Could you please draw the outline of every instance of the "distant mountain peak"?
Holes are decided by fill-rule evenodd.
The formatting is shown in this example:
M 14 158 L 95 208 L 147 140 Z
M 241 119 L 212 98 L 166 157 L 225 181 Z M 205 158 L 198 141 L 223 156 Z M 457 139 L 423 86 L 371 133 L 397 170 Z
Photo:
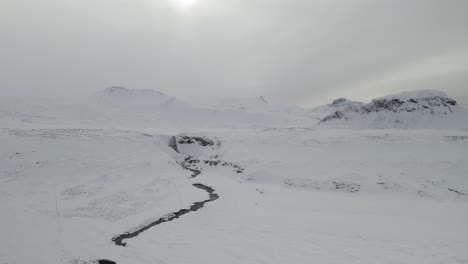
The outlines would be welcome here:
M 129 89 L 125 87 L 119 86 L 112 86 L 96 94 L 98 102 L 107 105 L 122 107 L 128 106 L 135 107 L 150 107 L 159 106 L 177 103 L 176 99 L 168 96 L 161 92 L 153 90 L 143 90 Z
M 343 98 L 337 98 L 339 99 L 335 99 L 331 104 L 328 105 L 332 106 L 339 105 L 348 101 L 347 99 Z
M 351 101 L 347 99 L 343 98 L 340 98 L 336 99 L 330 104 L 328 106 L 337 108 L 341 107 L 354 106 L 358 105 L 362 105 L 365 103 L 355 101 Z
M 164 93 L 154 90 L 145 89 L 141 90 L 133 89 L 129 89 L 125 87 L 121 86 L 114 86 L 104 89 L 103 93 L 112 94 L 110 93 L 137 94 L 156 94 L 162 96 L 166 96 Z
M 259 96 L 255 97 L 235 98 L 228 98 L 222 99 L 216 102 L 214 106 L 216 107 L 214 108 L 224 109 L 245 110 L 254 110 L 252 111 L 260 110 L 264 110 L 267 106 L 267 108 L 270 107 L 269 103 L 265 98 L 264 96 Z
M 130 90 L 124 87 L 120 86 L 114 86 L 107 88 L 103 91 L 108 93 L 121 92 L 130 92 Z

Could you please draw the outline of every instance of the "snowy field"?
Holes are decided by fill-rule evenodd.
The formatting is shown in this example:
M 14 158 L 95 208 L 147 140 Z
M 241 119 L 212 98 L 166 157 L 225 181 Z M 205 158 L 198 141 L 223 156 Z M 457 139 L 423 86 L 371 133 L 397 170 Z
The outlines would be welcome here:
M 3 215 L 0 221 L 4 238 L 0 247 L 2 263 L 69 263 L 107 258 L 120 263 L 367 263 L 463 263 L 468 261 L 467 248 L 468 197 L 450 190 L 468 193 L 468 141 L 467 131 L 376 131 L 316 130 L 300 128 L 197 133 L 221 141 L 221 147 L 188 146 L 186 151 L 202 160 L 220 160 L 232 162 L 245 169 L 239 174 L 229 166 L 195 165 L 204 171 L 196 180 L 212 186 L 221 198 L 199 211 L 153 228 L 130 240 L 125 248 L 113 245 L 111 237 L 197 201 L 205 199 L 207 195 L 191 186 L 190 173 L 181 169 L 176 163 L 179 155 L 167 146 L 165 137 L 136 132 L 88 130 L 2 130 L 0 204 Z
M 193 120 L 204 120 L 215 117 L 199 126 L 180 124 L 174 121 L 175 115 L 187 106 L 176 107 L 164 112 L 114 114 L 108 107 L 97 115 L 84 106 L 79 114 L 75 108 L 64 108 L 59 113 L 49 109 L 24 111 L 4 106 L 0 116 L 0 230 L 3 236 L 0 242 L 0 264 L 47 263 L 91 264 L 106 258 L 120 264 L 183 263 L 468 263 L 468 129 L 412 129 L 358 130 L 317 127 L 317 117 L 296 109 L 280 109 L 264 111 L 215 110 L 198 109 Z M 112 239 L 122 234 L 136 232 L 159 219 L 166 221 L 125 240 L 126 247 L 116 245 Z M 202 209 L 190 211 L 191 205 L 209 199 L 208 191 L 194 187 L 195 182 L 210 187 L 220 198 L 206 203 Z M 170 214 L 185 209 L 179 218 Z

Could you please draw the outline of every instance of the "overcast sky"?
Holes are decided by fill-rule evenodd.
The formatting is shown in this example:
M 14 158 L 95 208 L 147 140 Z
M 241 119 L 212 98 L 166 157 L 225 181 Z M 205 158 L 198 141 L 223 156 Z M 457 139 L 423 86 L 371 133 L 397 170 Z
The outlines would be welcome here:
M 468 0 L 228 0 L 0 0 L 0 92 L 7 95 L 87 95 L 110 86 L 117 85 L 135 89 L 153 89 L 187 100 L 196 100 L 235 96 L 242 97 L 263 95 L 276 103 L 309 106 L 326 103 L 337 97 L 359 100 L 367 100 L 390 93 L 420 89 L 442 89 L 468 107 Z

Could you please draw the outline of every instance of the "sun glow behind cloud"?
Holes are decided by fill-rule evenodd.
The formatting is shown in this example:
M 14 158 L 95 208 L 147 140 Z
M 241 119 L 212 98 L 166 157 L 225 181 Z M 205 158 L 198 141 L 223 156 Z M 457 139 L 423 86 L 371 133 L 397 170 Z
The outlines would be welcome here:
M 198 0 L 168 0 L 177 8 L 183 10 L 187 10 L 193 8 L 198 2 Z

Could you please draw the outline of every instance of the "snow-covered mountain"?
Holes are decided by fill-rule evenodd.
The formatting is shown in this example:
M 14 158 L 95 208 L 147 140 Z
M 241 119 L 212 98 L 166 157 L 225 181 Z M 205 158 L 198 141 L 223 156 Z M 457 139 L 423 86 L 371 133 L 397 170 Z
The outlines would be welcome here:
M 259 96 L 258 97 L 236 98 L 226 98 L 218 101 L 213 104 L 213 108 L 220 109 L 225 109 L 245 111 L 255 111 L 264 110 L 271 106 L 264 96 Z
M 345 103 L 341 109 L 334 112 L 322 119 L 319 124 L 332 127 L 367 128 L 458 128 L 468 126 L 466 122 L 466 110 L 444 92 L 435 90 L 419 90 L 390 95 L 375 99 L 367 104 L 362 104 L 348 103 L 340 99 L 334 102 L 338 103 L 343 102 Z
M 210 104 L 207 103 L 199 105 L 183 101 L 160 92 L 152 90 L 135 90 L 122 87 L 111 87 L 93 95 L 92 99 L 94 111 L 106 116 L 111 123 L 119 123 L 132 124 L 132 126 L 141 126 L 141 124 L 150 127 L 168 127 L 189 128 L 196 127 L 199 129 L 209 127 L 244 127 L 259 126 L 263 127 L 276 126 L 292 126 L 303 120 L 298 121 L 295 114 L 287 112 L 279 113 L 278 111 L 279 107 L 268 104 L 265 98 L 261 97 L 247 98 L 232 98 L 223 100 Z M 314 121 L 309 123 L 313 125 Z
M 338 111 L 342 111 L 346 109 L 357 109 L 363 106 L 364 104 L 365 103 L 355 101 L 351 101 L 344 98 L 340 98 L 335 100 L 331 103 L 326 105 L 320 106 L 313 108 L 309 113 L 314 114 L 322 118 L 323 118 L 332 114 Z
M 108 106 L 129 107 L 154 107 L 167 105 L 184 104 L 174 97 L 170 97 L 161 92 L 153 90 L 140 90 L 128 89 L 124 87 L 117 86 L 113 86 L 95 94 L 95 98 L 98 103 L 103 104 Z
M 235 98 L 227 98 L 215 101 L 200 107 L 206 107 L 218 111 L 228 111 L 252 115 L 262 115 L 271 119 L 283 120 L 281 122 L 287 126 L 294 124 L 299 125 L 313 126 L 317 121 L 316 115 L 310 114 L 309 110 L 296 106 L 289 106 L 273 104 L 268 99 L 263 96 L 259 96 L 255 97 Z M 277 123 L 275 126 L 282 125 Z

